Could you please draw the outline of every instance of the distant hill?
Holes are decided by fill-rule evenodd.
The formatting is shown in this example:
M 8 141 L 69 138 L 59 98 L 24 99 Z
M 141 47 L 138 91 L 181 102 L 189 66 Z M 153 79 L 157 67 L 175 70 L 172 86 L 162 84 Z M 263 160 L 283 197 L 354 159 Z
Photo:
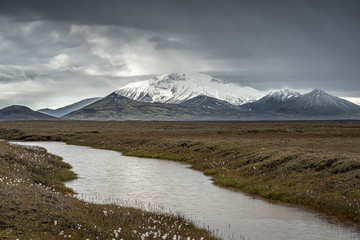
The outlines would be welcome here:
M 321 116 L 325 117 L 327 116 L 332 118 L 335 117 L 348 117 L 357 116 L 360 112 L 360 106 L 348 101 L 335 96 L 329 94 L 319 89 L 316 89 L 311 92 L 298 97 L 292 101 L 285 104 L 278 108 L 276 111 L 283 114 L 292 115 L 297 115 L 309 117 L 316 117 Z
M 27 107 L 23 106 L 15 105 L 11 105 L 13 106 L 6 107 L 0 110 L 0 121 L 11 121 L 32 120 L 57 120 L 58 118 L 46 115 L 46 114 L 41 113 L 34 111 Z
M 72 112 L 80 109 L 86 106 L 95 102 L 102 98 L 97 97 L 95 98 L 91 98 L 85 99 L 70 105 L 55 109 L 48 109 L 50 108 L 42 109 L 38 110 L 38 112 L 46 114 L 52 116 L 57 117 L 61 117 L 66 115 Z

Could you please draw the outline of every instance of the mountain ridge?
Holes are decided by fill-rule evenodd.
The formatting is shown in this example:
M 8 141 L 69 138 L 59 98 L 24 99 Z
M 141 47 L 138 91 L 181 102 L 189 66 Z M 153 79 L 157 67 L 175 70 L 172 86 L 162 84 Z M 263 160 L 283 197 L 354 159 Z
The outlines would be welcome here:
M 102 99 L 100 97 L 97 97 L 93 98 L 88 98 L 60 108 L 54 109 L 44 108 L 46 109 L 40 109 L 36 111 L 38 112 L 49 115 L 50 116 L 57 117 L 61 117 L 66 115 L 72 112 L 80 109 L 86 106 L 95 102 L 100 99 Z
M 286 103 L 291 101 L 300 96 L 301 94 L 298 92 L 287 89 L 282 89 L 284 90 L 272 91 L 268 93 L 268 94 L 256 101 L 242 105 L 241 106 L 241 107 L 250 111 L 261 112 L 269 112 L 273 111 L 277 109 Z

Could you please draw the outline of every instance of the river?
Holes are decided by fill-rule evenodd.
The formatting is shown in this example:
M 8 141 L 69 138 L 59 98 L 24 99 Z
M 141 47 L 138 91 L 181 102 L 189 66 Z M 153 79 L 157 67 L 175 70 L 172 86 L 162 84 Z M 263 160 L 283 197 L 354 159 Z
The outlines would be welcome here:
M 271 239 L 318 240 L 360 239 L 360 234 L 356 229 L 337 223 L 332 223 L 319 215 L 294 207 L 274 203 L 251 197 L 240 192 L 231 191 L 214 185 L 211 179 L 200 172 L 190 169 L 189 165 L 172 161 L 124 156 L 119 152 L 95 149 L 88 147 L 69 145 L 59 142 L 27 142 L 21 144 L 42 146 L 52 153 L 62 157 L 64 161 L 72 165 L 79 178 L 65 184 L 72 188 L 78 193 L 78 197 L 84 200 L 103 203 L 110 201 L 132 203 L 139 202 L 146 206 L 149 202 L 156 210 L 179 212 L 202 227 L 217 230 L 219 236 L 227 240 L 232 236 L 239 238 L 244 235 L 245 239 L 273 240 Z M 163 206 L 157 209 L 156 206 Z

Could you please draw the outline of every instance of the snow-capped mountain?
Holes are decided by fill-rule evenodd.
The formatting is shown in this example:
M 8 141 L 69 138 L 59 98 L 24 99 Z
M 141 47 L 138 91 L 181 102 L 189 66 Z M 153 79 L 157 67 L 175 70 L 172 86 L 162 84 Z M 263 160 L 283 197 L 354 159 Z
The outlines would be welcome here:
M 292 101 L 301 95 L 299 94 L 301 93 L 287 89 L 276 91 L 271 91 L 270 93 L 258 100 L 254 102 L 242 105 L 243 108 L 251 111 L 266 112 L 274 111 L 286 103 Z
M 195 73 L 179 74 L 181 73 L 172 73 L 154 77 L 148 80 L 130 83 L 116 91 L 117 94 L 139 101 L 148 102 L 175 103 L 180 103 L 195 97 L 198 96 L 207 96 L 228 102 L 235 105 L 240 105 L 245 103 L 254 101 L 265 94 L 251 87 L 242 87 L 233 83 L 230 83 L 222 79 L 213 77 L 205 74 Z
M 350 115 L 355 114 L 360 112 L 360 106 L 348 101 L 335 96 L 329 94 L 319 89 L 316 89 L 311 92 L 300 96 L 294 99 L 295 100 L 285 104 L 276 111 L 289 114 L 312 115 L 338 115 L 345 114 Z

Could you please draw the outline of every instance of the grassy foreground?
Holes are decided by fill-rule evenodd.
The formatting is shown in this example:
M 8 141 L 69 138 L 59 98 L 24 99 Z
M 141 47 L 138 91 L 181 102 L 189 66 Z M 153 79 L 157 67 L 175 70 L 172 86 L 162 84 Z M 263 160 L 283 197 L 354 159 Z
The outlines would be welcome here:
M 213 177 L 215 183 L 222 186 L 238 189 L 254 195 L 273 200 L 299 205 L 326 214 L 344 222 L 360 226 L 360 123 L 356 122 L 250 123 L 204 123 L 182 122 L 82 122 L 71 121 L 67 122 L 7 122 L 1 123 L 0 132 L 0 138 L 24 140 L 41 140 L 64 141 L 68 143 L 121 151 L 127 155 L 161 158 L 188 162 L 195 168 Z
M 62 161 L 59 157 L 49 154 L 45 149 L 32 147 L 21 147 L 0 141 L 0 239 L 112 239 L 176 239 L 215 239 L 209 232 L 196 228 L 178 216 L 145 212 L 137 209 L 122 207 L 115 205 L 101 205 L 86 203 L 71 196 L 71 190 L 64 186 L 63 181 L 72 179 L 77 176 L 70 170 L 70 166 Z

